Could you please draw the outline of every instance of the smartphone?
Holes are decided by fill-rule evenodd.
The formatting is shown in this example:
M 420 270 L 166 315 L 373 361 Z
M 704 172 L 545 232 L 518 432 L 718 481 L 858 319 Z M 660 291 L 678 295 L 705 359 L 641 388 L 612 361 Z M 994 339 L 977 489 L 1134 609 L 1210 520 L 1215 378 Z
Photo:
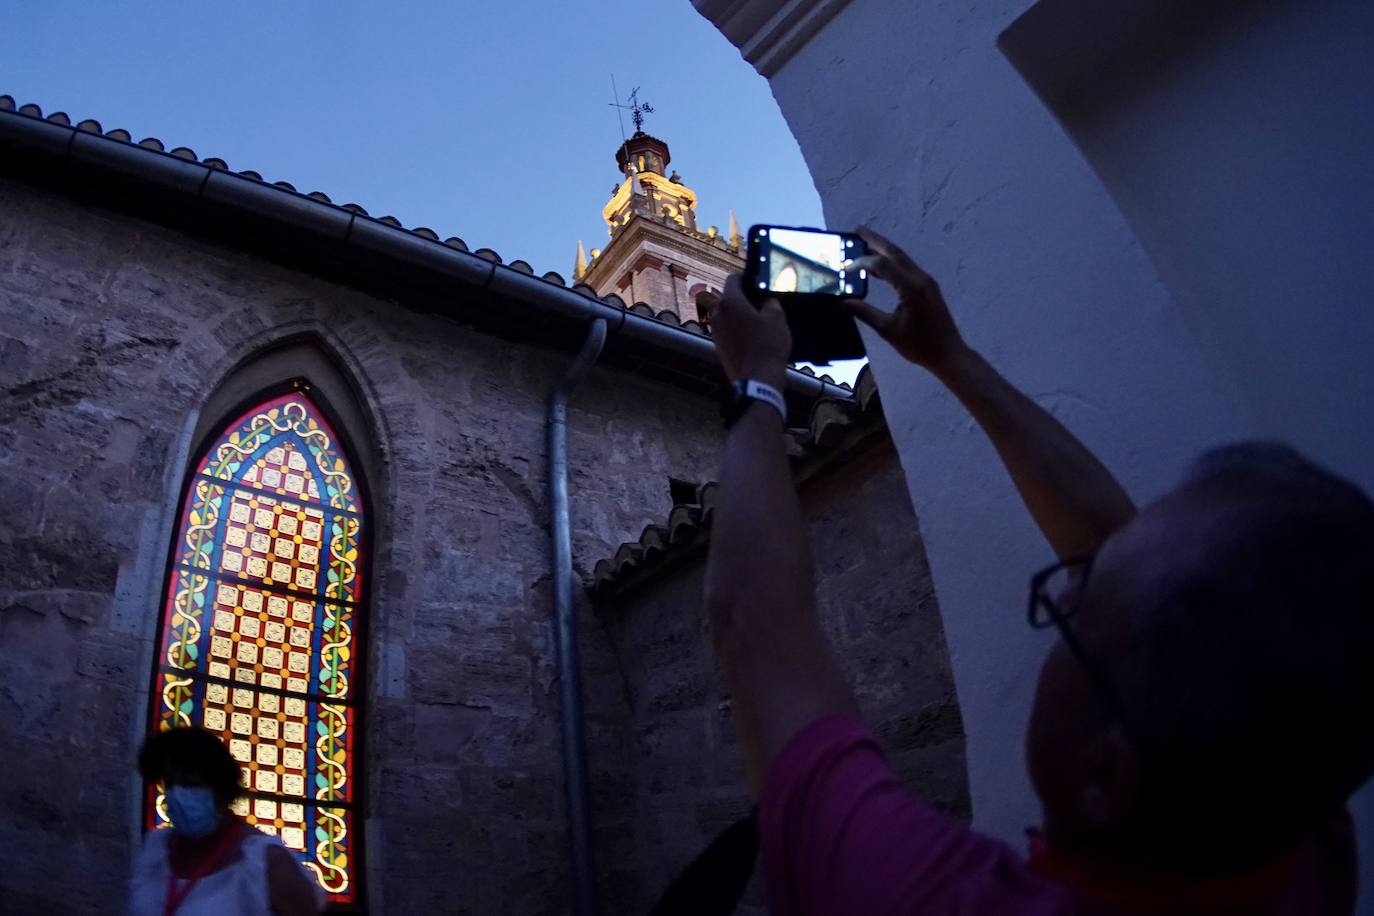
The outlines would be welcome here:
M 757 305 L 769 298 L 776 298 L 784 309 L 793 338 L 792 360 L 824 364 L 833 360 L 860 358 L 866 354 L 855 321 L 842 304 L 843 300 L 863 298 L 867 293 L 867 271 L 846 268 L 847 262 L 867 254 L 866 246 L 858 235 L 801 227 L 754 225 L 749 230 L 743 285 L 747 296 Z

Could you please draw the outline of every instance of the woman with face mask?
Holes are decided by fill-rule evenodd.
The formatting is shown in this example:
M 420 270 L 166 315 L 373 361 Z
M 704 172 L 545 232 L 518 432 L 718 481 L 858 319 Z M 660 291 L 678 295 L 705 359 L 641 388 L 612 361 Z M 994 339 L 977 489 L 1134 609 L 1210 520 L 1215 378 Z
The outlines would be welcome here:
M 164 785 L 171 829 L 149 831 L 134 863 L 129 906 L 130 916 L 232 916 L 254 914 L 294 915 L 319 913 L 324 898 L 321 889 L 279 840 L 252 828 L 229 810 L 241 790 L 241 770 L 218 737 L 203 728 L 181 728 L 149 735 L 139 754 L 139 769 L 145 781 Z

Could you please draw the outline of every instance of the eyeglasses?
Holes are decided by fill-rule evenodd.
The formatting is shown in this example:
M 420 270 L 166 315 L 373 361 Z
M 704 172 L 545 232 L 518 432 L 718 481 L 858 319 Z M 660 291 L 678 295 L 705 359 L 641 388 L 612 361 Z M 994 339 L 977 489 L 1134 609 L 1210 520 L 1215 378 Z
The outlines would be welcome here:
M 1070 621 L 1081 609 L 1087 581 L 1095 558 L 1091 555 L 1063 560 L 1041 570 L 1031 578 L 1028 617 L 1030 625 L 1036 629 L 1056 627 L 1065 644 L 1106 702 L 1112 714 L 1118 719 L 1124 732 L 1138 748 L 1120 692 L 1104 670 L 1092 658 L 1076 635 Z M 1071 601 L 1061 604 L 1060 596 L 1072 589 Z

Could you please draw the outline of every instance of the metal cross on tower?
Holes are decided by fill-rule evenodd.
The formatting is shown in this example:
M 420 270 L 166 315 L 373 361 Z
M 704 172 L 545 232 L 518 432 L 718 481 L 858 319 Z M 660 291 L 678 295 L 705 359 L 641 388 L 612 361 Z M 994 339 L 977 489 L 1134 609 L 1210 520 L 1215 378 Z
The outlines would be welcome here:
M 609 104 L 617 109 L 617 114 L 619 119 L 621 111 L 629 111 L 636 131 L 641 132 L 645 114 L 654 113 L 654 108 L 647 103 L 638 102 L 639 87 L 635 87 L 629 94 L 628 99 L 629 104 L 623 104 L 618 101 L 618 93 L 615 88 L 614 76 L 612 76 L 613 90 L 615 101 Z M 621 124 L 622 140 L 624 132 L 622 119 Z

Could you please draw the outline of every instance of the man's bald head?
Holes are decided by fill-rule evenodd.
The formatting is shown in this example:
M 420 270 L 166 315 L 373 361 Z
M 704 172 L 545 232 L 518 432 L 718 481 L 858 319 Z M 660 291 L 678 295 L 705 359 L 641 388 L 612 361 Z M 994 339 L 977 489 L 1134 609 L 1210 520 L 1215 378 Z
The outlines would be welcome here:
M 1082 636 L 1122 695 L 1123 713 L 1140 757 L 1140 792 L 1127 828 L 1173 866 L 1192 871 L 1224 871 L 1250 866 L 1285 849 L 1339 806 L 1374 771 L 1374 505 L 1358 488 L 1314 465 L 1286 446 L 1257 442 L 1218 449 L 1201 456 L 1177 489 L 1147 508 L 1103 546 L 1083 591 Z

